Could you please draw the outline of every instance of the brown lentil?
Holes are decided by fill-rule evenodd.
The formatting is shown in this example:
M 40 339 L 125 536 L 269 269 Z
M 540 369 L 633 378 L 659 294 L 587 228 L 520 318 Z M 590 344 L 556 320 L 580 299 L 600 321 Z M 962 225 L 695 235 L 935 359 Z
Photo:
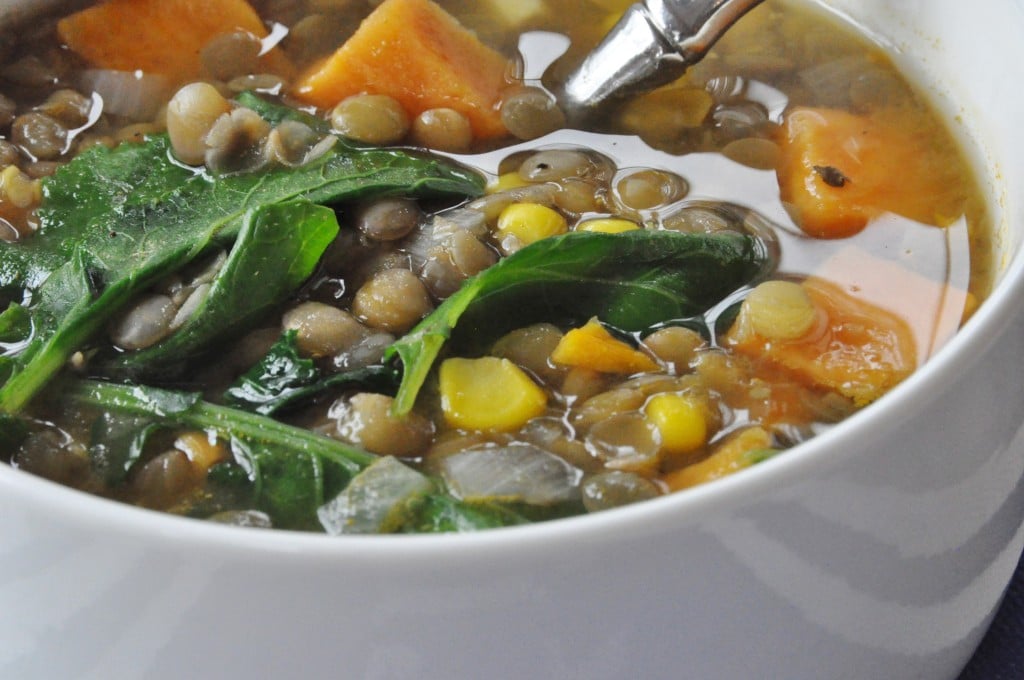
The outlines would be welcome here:
M 343 100 L 331 111 L 330 118 L 334 131 L 343 136 L 361 142 L 377 145 L 393 144 L 402 140 L 410 129 L 409 116 L 396 100 L 386 95 L 354 95 Z
M 404 333 L 434 308 L 424 284 L 409 269 L 386 269 L 376 274 L 357 291 L 352 306 L 353 313 L 368 326 L 394 333 Z

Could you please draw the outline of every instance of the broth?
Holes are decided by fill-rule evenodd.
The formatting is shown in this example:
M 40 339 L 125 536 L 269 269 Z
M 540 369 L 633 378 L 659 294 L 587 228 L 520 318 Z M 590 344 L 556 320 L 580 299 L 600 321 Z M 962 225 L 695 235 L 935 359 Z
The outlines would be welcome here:
M 361 91 L 324 107 L 342 53 L 349 75 L 369 56 L 352 46 L 372 31 L 371 2 L 254 2 L 265 37 L 230 31 L 204 43 L 199 62 L 180 73 L 131 72 L 76 40 L 84 22 L 47 23 L 8 52 L 3 69 L 0 226 L 0 291 L 10 306 L 1 318 L 0 453 L 14 466 L 90 492 L 142 506 L 237 524 L 344 533 L 475 530 L 607 509 L 712 481 L 771 458 L 875 401 L 941 348 L 987 294 L 993 278 L 990 217 L 977 180 L 945 123 L 877 45 L 814 6 L 770 0 L 744 17 L 703 60 L 672 85 L 592 112 L 584 131 L 565 121 L 550 94 L 630 3 L 613 0 L 440 3 L 470 34 L 419 0 L 391 0 L 373 18 L 401 4 L 416 50 L 440 29 L 470 57 L 419 90 Z M 502 70 L 493 110 L 470 103 L 490 59 Z M 432 90 L 448 86 L 466 88 L 465 101 Z M 390 60 L 401 64 L 409 47 L 394 43 Z M 450 105 L 412 109 L 435 94 Z

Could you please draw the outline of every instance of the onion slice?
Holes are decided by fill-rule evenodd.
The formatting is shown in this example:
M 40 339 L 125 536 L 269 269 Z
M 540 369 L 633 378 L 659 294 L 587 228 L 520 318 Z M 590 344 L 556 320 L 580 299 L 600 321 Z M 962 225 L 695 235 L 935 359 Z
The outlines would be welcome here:
M 513 444 L 508 446 L 473 448 L 445 457 L 440 466 L 442 477 L 453 494 L 466 501 L 492 501 L 517 502 L 533 505 L 550 505 L 579 500 L 582 472 L 557 456 L 532 445 L 524 444 Z
M 102 98 L 105 112 L 139 122 L 154 120 L 161 106 L 170 96 L 170 83 L 164 76 L 156 74 L 145 74 L 140 71 L 122 71 L 107 69 L 90 69 L 82 72 L 79 77 L 79 87 L 86 92 L 94 92 Z
M 405 511 L 420 497 L 434 491 L 434 485 L 427 477 L 400 462 L 396 458 L 388 456 L 380 458 L 354 477 L 345 489 L 331 501 L 318 509 L 317 515 L 326 532 L 333 535 L 350 534 L 387 533 L 400 527 L 406 518 Z

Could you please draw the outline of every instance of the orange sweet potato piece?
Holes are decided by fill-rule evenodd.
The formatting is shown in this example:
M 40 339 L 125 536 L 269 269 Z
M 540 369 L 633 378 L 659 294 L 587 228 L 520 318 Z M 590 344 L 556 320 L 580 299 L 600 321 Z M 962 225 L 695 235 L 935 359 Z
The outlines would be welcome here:
M 956 188 L 960 183 L 942 148 L 935 148 L 933 130 L 923 128 L 917 117 L 896 110 L 861 116 L 838 110 L 819 108 L 795 108 L 786 116 L 780 138 L 781 158 L 777 173 L 782 200 L 789 205 L 796 221 L 806 233 L 819 238 L 839 238 L 857 233 L 879 214 L 888 211 L 928 225 L 945 226 L 960 215 L 962 199 Z
M 176 83 L 199 77 L 202 70 L 200 51 L 215 36 L 240 30 L 246 31 L 262 39 L 269 33 L 259 16 L 246 0 L 109 0 L 101 4 L 81 11 L 59 20 L 57 28 L 60 38 L 69 48 L 94 66 L 107 69 L 163 74 Z M 263 67 L 268 71 L 287 76 L 293 67 L 279 50 L 272 50 L 262 57 Z
M 322 108 L 332 107 L 347 96 L 364 93 L 389 95 L 399 101 L 412 117 L 430 108 L 448 107 L 467 115 L 476 138 L 491 138 L 507 134 L 497 109 L 500 93 L 505 85 L 507 59 L 482 43 L 453 17 L 429 0 L 385 0 L 335 53 L 313 67 L 299 78 L 293 93 L 301 100 Z
M 584 368 L 604 373 L 625 374 L 654 371 L 658 369 L 657 363 L 649 356 L 616 338 L 594 318 L 582 327 L 569 330 L 561 339 L 551 354 L 551 360 L 556 364 Z
M 772 440 L 771 435 L 762 427 L 750 427 L 734 433 L 724 440 L 708 458 L 683 468 L 663 474 L 660 480 L 672 491 L 678 491 L 719 479 L 749 467 L 773 455 Z
M 835 285 L 822 279 L 811 277 L 802 284 L 819 315 L 819 322 L 803 336 L 790 341 L 770 340 L 759 335 L 741 313 L 723 340 L 725 344 L 741 354 L 766 361 L 787 371 L 805 384 L 835 391 L 851 399 L 858 405 L 864 405 L 878 398 L 905 378 L 916 368 L 917 361 L 915 337 L 905 320 L 894 314 L 868 302 L 854 298 Z
M 835 283 L 856 298 L 889 311 L 905 321 L 914 338 L 917 357 L 921 360 L 927 359 L 943 346 L 957 331 L 963 322 L 976 308 L 978 303 L 975 295 L 952 283 L 938 281 L 910 269 L 896 261 L 875 255 L 852 244 L 842 248 L 816 268 L 815 275 Z M 912 247 L 904 240 L 905 247 Z

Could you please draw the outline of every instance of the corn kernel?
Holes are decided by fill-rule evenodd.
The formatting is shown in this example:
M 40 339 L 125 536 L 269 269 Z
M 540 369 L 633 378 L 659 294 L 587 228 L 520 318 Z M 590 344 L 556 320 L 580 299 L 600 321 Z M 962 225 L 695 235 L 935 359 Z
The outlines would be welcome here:
M 629 100 L 621 114 L 621 123 L 627 130 L 637 133 L 644 132 L 656 139 L 668 140 L 677 138 L 681 129 L 699 127 L 711 112 L 715 103 L 712 95 L 703 88 L 669 86 Z
M 442 411 L 447 422 L 456 428 L 485 431 L 508 431 L 517 429 L 546 410 L 547 394 L 523 370 L 509 360 L 495 357 L 484 357 L 476 359 L 453 358 L 444 361 L 439 370 L 439 385 Z
M 516 2 L 508 2 L 504 0 L 488 0 L 487 4 L 498 20 L 500 25 L 506 30 L 516 30 L 527 22 L 535 20 L 545 12 L 546 7 L 544 0 L 516 0 Z
M 39 181 L 31 179 L 26 175 L 15 165 L 9 165 L 0 172 L 0 194 L 16 207 L 24 209 L 39 203 L 41 199 L 41 187 Z
M 226 446 L 218 440 L 215 436 L 203 431 L 190 431 L 180 435 L 175 442 L 175 448 L 185 453 L 196 469 L 205 474 L 213 465 L 228 459 L 229 453 Z
M 655 425 L 661 436 L 661 452 L 668 455 L 679 455 L 693 452 L 707 444 L 708 428 L 702 404 L 692 397 L 674 393 L 661 393 L 653 396 L 647 403 L 644 410 L 646 417 Z
M 518 171 L 503 174 L 499 176 L 493 181 L 488 184 L 486 188 L 486 193 L 493 194 L 527 186 L 531 183 L 522 178 Z
M 503 245 L 510 237 L 519 246 L 525 246 L 540 240 L 566 232 L 568 228 L 566 219 L 559 213 L 553 209 L 537 203 L 516 203 L 506 207 L 498 217 L 497 228 Z
M 583 221 L 577 225 L 576 231 L 581 231 L 605 233 L 609 233 L 613 234 L 636 230 L 640 228 L 636 223 L 626 219 L 609 217 L 607 218 L 596 218 Z

